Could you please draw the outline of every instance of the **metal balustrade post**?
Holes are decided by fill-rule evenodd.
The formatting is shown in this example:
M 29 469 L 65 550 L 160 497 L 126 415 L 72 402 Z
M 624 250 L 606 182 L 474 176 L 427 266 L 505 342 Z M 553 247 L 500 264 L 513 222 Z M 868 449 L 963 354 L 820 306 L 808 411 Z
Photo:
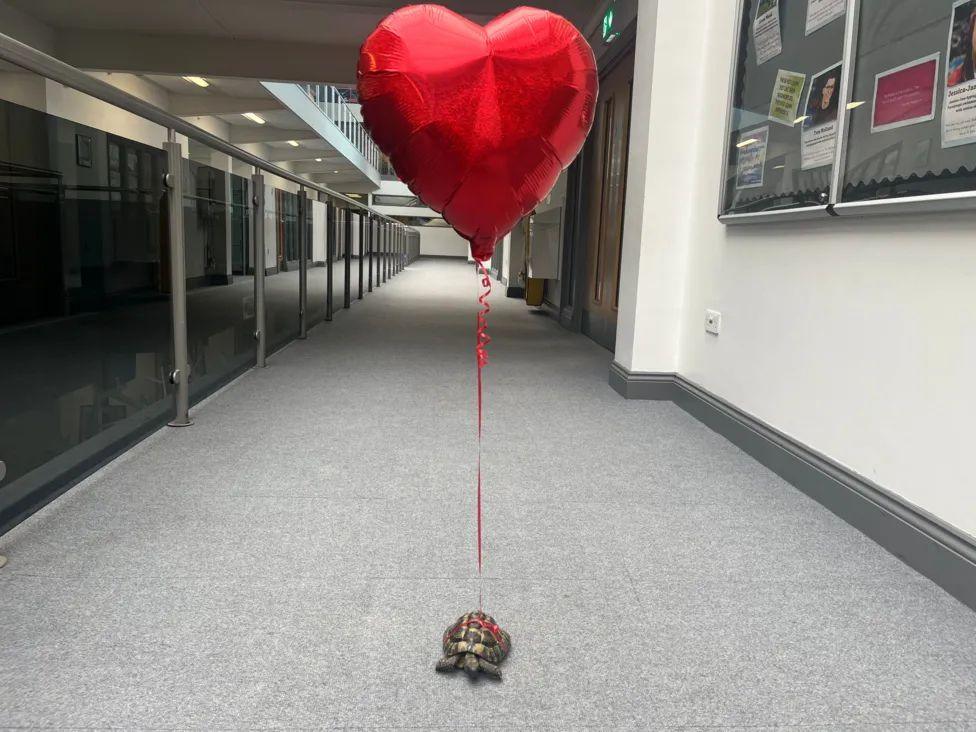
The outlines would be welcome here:
M 266 272 L 264 230 L 265 218 L 265 192 L 263 176 L 256 167 L 251 179 L 252 205 L 252 237 L 255 316 L 256 365 L 263 369 L 266 365 L 266 315 L 265 296 Z
M 385 276 L 386 280 L 392 279 L 392 260 L 394 227 L 392 223 L 388 223 L 387 230 L 386 255 L 385 270 Z
M 368 253 L 367 272 L 368 278 L 367 282 L 368 286 L 367 291 L 372 293 L 373 289 L 374 263 L 375 222 L 372 215 L 367 215 L 367 235 Z
M 190 369 L 188 355 L 187 332 L 186 274 L 183 205 L 182 151 L 173 129 L 168 129 L 168 140 L 162 145 L 167 153 L 168 169 L 165 180 L 168 191 L 168 207 L 170 274 L 174 367 L 170 375 L 170 382 L 176 387 L 175 400 L 175 417 L 168 425 L 175 427 L 189 426 L 193 423 L 189 416 L 189 389 Z
M 389 228 L 389 224 L 384 221 L 380 223 L 380 270 L 378 275 L 376 275 L 377 281 L 386 282 L 386 240 L 387 232 Z
M 327 297 L 325 321 L 333 321 L 333 296 L 334 292 L 333 275 L 333 262 L 335 254 L 336 238 L 336 208 L 331 198 L 326 202 L 327 210 L 327 219 L 326 232 L 327 240 L 326 244 L 327 284 Z
M 308 234 L 306 223 L 306 215 L 309 205 L 306 189 L 302 187 L 299 191 L 297 217 L 298 215 L 299 275 L 299 339 L 307 339 L 307 318 L 308 304 L 307 300 L 308 268 L 307 244 Z
M 343 208 L 344 222 L 344 289 L 343 308 L 348 310 L 351 306 L 351 258 L 352 254 L 351 249 L 352 235 L 353 231 L 351 210 Z
M 378 221 L 377 240 L 377 287 L 381 286 L 384 281 L 383 275 L 384 257 L 385 242 L 384 240 L 385 236 L 386 222 L 382 220 Z
M 375 264 L 376 270 L 375 277 L 377 290 L 381 287 L 383 280 L 382 276 L 383 256 L 383 236 L 385 224 L 383 220 L 378 218 L 376 224 L 376 232 L 375 247 L 376 259 Z
M 358 238 L 358 299 L 362 300 L 364 296 L 364 275 L 363 270 L 366 223 L 366 216 L 359 212 L 358 219 L 359 223 Z

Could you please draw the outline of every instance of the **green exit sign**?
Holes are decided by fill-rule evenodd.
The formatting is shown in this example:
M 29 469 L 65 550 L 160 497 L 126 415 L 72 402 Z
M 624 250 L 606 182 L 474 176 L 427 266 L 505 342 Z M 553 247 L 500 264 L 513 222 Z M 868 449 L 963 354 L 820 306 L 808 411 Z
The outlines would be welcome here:
M 619 34 L 613 31 L 614 15 L 614 0 L 611 0 L 603 17 L 602 26 L 602 37 L 604 42 L 609 44 L 615 40 Z

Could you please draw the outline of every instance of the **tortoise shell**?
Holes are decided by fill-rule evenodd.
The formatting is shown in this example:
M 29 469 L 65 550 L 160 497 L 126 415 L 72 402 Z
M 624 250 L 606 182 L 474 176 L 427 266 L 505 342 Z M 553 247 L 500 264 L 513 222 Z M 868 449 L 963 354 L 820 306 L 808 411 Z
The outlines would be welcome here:
M 472 674 L 479 670 L 500 678 L 501 674 L 496 665 L 506 658 L 510 650 L 511 642 L 509 634 L 498 626 L 492 617 L 481 611 L 464 614 L 448 627 L 443 636 L 443 645 L 444 657 L 438 665 L 438 670 L 464 669 Z

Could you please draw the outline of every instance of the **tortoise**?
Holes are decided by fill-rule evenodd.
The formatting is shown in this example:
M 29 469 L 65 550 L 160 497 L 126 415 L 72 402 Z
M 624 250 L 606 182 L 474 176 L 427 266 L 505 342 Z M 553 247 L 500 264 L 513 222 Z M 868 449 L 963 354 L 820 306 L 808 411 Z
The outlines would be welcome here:
M 480 671 L 498 679 L 502 678 L 498 664 L 506 658 L 510 650 L 511 642 L 509 634 L 498 626 L 492 617 L 480 610 L 462 615 L 444 632 L 443 639 L 444 657 L 436 664 L 436 671 L 443 672 L 462 669 L 472 678 Z

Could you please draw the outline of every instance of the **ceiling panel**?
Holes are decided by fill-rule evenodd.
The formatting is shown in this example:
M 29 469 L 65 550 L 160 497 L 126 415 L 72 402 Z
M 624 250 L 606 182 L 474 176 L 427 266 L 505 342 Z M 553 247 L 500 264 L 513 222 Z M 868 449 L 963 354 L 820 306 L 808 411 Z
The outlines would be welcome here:
M 226 33 L 198 0 L 161 0 L 148 2 L 143 0 L 6 0 L 9 4 L 55 28 L 62 29 L 85 29 L 126 30 L 145 33 L 193 33 L 203 35 L 222 35 Z
M 141 33 L 203 35 L 358 46 L 385 15 L 405 3 L 386 0 L 198 0 L 83 0 L 6 0 L 12 5 L 47 24 L 59 29 L 127 30 Z M 512 2 L 493 0 L 443 0 L 444 5 L 481 23 L 515 6 Z M 592 17 L 600 4 L 591 0 L 535 0 L 534 5 L 559 12 L 580 27 Z

